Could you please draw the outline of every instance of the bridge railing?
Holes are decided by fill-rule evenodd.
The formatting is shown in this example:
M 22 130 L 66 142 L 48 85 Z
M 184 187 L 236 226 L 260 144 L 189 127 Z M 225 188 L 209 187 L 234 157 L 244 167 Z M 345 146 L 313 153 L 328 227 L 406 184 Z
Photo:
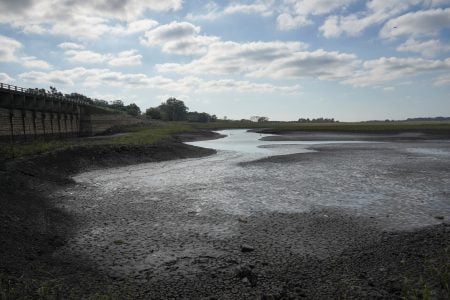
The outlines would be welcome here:
M 93 104 L 84 99 L 76 98 L 69 98 L 62 95 L 53 94 L 49 93 L 44 89 L 38 89 L 18 87 L 18 86 L 2 83 L 0 81 L 0 89 L 5 90 L 21 93 L 33 95 L 46 96 L 44 97 L 50 98 L 61 101 L 65 101 L 77 104 L 86 105 L 91 105 Z

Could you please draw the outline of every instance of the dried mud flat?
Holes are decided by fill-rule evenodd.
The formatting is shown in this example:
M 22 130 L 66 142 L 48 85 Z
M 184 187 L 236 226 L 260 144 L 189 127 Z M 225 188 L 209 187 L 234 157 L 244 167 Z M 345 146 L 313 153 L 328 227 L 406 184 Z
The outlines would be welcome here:
M 425 287 L 434 299 L 448 298 L 450 228 L 448 221 L 450 214 L 450 160 L 445 155 L 450 148 L 447 141 L 405 142 L 395 144 L 325 145 L 311 147 L 318 152 L 277 156 L 237 164 L 230 170 L 225 170 L 211 182 L 208 166 L 220 166 L 220 160 L 227 161 L 231 157 L 216 155 L 200 159 L 185 159 L 175 162 L 151 164 L 101 170 L 77 175 L 74 182 L 57 170 L 41 172 L 52 174 L 53 182 L 38 179 L 35 174 L 23 174 L 11 181 L 23 191 L 3 194 L 16 204 L 5 207 L 11 213 L 2 215 L 2 234 L 10 242 L 3 245 L 1 271 L 6 274 L 27 276 L 44 280 L 52 278 L 60 283 L 62 296 L 72 293 L 81 297 L 102 293 L 132 298 L 151 299 L 179 298 L 192 299 L 255 299 L 400 298 L 422 293 Z M 304 185 L 288 178 L 273 178 L 280 188 L 269 195 L 272 201 L 283 203 L 289 190 L 295 190 L 301 200 L 322 199 L 313 192 L 336 188 L 336 193 L 347 194 L 349 188 L 359 191 L 363 186 L 379 185 L 379 176 L 385 176 L 397 185 L 400 194 L 384 194 L 387 210 L 374 206 L 367 209 L 312 204 L 297 210 L 294 203 L 284 203 L 284 209 L 266 202 L 245 202 L 228 201 L 239 195 L 243 198 L 256 194 L 251 187 L 262 183 L 277 170 L 288 166 L 330 175 L 322 178 L 305 175 Z M 166 153 L 164 159 L 203 156 L 214 152 L 176 143 L 157 146 Z M 414 188 L 422 191 L 412 205 L 400 193 Z M 203 166 L 205 181 L 192 181 L 182 178 L 193 175 L 197 166 Z M 23 206 L 31 199 L 36 207 L 29 207 L 38 221 L 27 220 Z M 230 186 L 238 187 L 230 175 L 243 171 L 235 176 L 243 190 L 228 191 Z M 268 191 L 262 189 L 255 197 L 264 200 Z M 31 184 L 35 192 L 34 198 L 25 188 Z M 248 171 L 259 175 L 246 181 Z M 114 166 L 112 157 L 102 166 Z M 126 176 L 136 179 L 136 185 L 130 184 Z M 441 150 L 430 156 L 429 149 Z M 313 189 L 306 178 L 316 183 Z M 81 170 L 72 166 L 72 174 Z M 172 149 L 173 155 L 167 155 L 167 149 Z M 135 188 L 145 182 L 147 187 Z M 153 156 L 160 151 L 155 147 Z

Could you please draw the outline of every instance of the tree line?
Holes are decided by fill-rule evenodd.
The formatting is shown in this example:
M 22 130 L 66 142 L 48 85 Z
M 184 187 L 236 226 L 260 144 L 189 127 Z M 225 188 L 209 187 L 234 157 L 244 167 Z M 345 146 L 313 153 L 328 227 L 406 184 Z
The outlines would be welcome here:
M 200 122 L 204 123 L 217 121 L 218 119 L 216 115 L 212 115 L 205 112 L 196 112 L 198 111 L 189 112 L 189 109 L 182 100 L 179 100 L 173 97 L 169 98 L 158 106 L 146 109 L 145 113 L 142 113 L 140 108 L 134 102 L 126 106 L 122 100 L 107 101 L 94 98 L 94 99 L 79 93 L 64 94 L 57 90 L 56 87 L 50 86 L 49 92 L 44 89 L 29 89 L 41 93 L 46 93 L 58 96 L 62 96 L 71 99 L 78 99 L 83 100 L 93 105 L 114 110 L 123 112 L 136 117 L 143 115 L 152 119 L 166 121 L 177 121 Z M 332 118 L 315 118 L 311 119 L 307 118 L 299 118 L 297 122 L 300 123 L 335 123 L 340 122 Z M 242 119 L 241 122 L 255 122 L 262 123 L 269 122 L 269 118 L 265 116 L 253 116 L 248 119 Z M 232 121 L 225 116 L 221 121 Z M 440 117 L 434 119 L 449 119 Z M 421 120 L 425 118 L 417 118 L 417 120 Z
M 307 118 L 299 118 L 297 122 L 300 123 L 336 123 L 340 122 L 338 121 L 333 118 L 315 118 L 311 119 Z
M 133 116 L 137 116 L 141 115 L 141 111 L 139 107 L 134 102 L 126 106 L 122 100 L 116 100 L 108 102 L 104 100 L 96 99 L 91 98 L 79 93 L 62 94 L 61 92 L 56 89 L 56 87 L 50 86 L 50 90 L 45 92 L 45 89 L 41 89 L 38 91 L 45 93 L 58 96 L 63 96 L 69 99 L 78 99 L 83 100 L 93 105 L 105 108 L 113 109 L 114 110 L 123 112 Z
M 162 120 L 167 121 L 178 121 L 201 122 L 205 123 L 208 122 L 215 122 L 217 119 L 216 115 L 211 115 L 205 112 L 189 112 L 188 107 L 184 103 L 184 102 L 175 98 L 171 97 L 156 107 L 151 107 L 146 110 L 145 114 L 152 119 Z

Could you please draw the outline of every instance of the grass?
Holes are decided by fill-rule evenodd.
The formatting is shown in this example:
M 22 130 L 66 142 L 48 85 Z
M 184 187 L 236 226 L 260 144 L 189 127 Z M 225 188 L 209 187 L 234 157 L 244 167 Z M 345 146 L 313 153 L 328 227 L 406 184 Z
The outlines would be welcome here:
M 29 300 L 56 300 L 63 299 L 74 300 L 78 299 L 97 300 L 109 300 L 130 299 L 134 298 L 126 287 L 118 288 L 115 290 L 110 290 L 109 288 L 105 288 L 102 292 L 92 293 L 87 292 L 80 287 L 70 287 L 66 284 L 55 279 L 41 279 L 41 280 L 19 277 L 21 278 L 14 278 L 0 273 L 0 300 L 14 300 L 18 299 Z
M 403 284 L 402 298 L 406 300 L 410 299 L 417 300 L 442 299 L 450 299 L 450 247 L 447 247 L 440 257 L 426 261 L 425 266 L 425 270 L 421 277 L 417 281 L 405 276 Z
M 285 122 L 267 122 L 263 123 L 232 121 L 221 121 L 209 123 L 161 122 L 151 126 L 127 126 L 118 132 L 128 132 L 127 135 L 98 139 L 82 138 L 59 140 L 38 140 L 27 143 L 5 144 L 0 144 L 0 160 L 28 156 L 58 150 L 62 150 L 70 147 L 79 146 L 112 145 L 138 145 L 153 144 L 169 136 L 177 133 L 201 129 L 214 130 L 234 128 L 256 129 L 260 129 L 268 133 L 276 133 L 296 131 L 308 131 L 370 133 L 389 133 L 412 132 L 422 132 L 450 136 L 450 122 L 384 122 L 362 123 L 307 123 Z
M 101 139 L 83 138 L 78 138 L 55 140 L 37 140 L 25 143 L 5 144 L 0 144 L 0 158 L 7 159 L 16 158 L 40 154 L 53 151 L 62 150 L 72 147 L 81 146 L 110 145 L 146 145 L 155 143 L 174 134 L 194 130 L 189 124 L 172 122 L 174 123 L 162 123 L 156 126 L 149 127 L 137 126 L 130 126 L 123 129 L 123 131 L 129 133 L 125 135 L 106 137 Z
M 193 125 L 197 128 L 208 129 L 242 128 L 261 129 L 268 129 L 268 132 L 275 133 L 293 131 L 317 131 L 340 132 L 361 132 L 386 133 L 409 132 L 422 132 L 440 134 L 450 134 L 450 122 L 438 122 L 434 121 L 426 122 L 379 122 L 341 123 L 308 123 L 286 122 L 269 122 L 261 123 L 232 121 L 225 122 L 219 122 Z

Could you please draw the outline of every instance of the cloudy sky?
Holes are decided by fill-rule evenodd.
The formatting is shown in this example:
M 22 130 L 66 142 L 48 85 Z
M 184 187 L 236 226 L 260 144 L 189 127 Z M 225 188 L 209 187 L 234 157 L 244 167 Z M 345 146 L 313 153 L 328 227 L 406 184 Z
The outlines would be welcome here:
M 55 87 L 64 92 L 79 92 L 92 97 L 108 100 L 123 99 L 125 103 L 136 103 L 143 109 L 158 105 L 170 96 L 183 100 L 191 110 L 203 111 L 235 119 L 248 118 L 254 115 L 264 115 L 273 120 L 294 120 L 300 117 L 332 117 L 345 121 L 376 119 L 397 119 L 420 116 L 450 116 L 450 0 L 238 0 L 234 1 L 166 0 L 0 0 L 0 81 L 26 87 Z

